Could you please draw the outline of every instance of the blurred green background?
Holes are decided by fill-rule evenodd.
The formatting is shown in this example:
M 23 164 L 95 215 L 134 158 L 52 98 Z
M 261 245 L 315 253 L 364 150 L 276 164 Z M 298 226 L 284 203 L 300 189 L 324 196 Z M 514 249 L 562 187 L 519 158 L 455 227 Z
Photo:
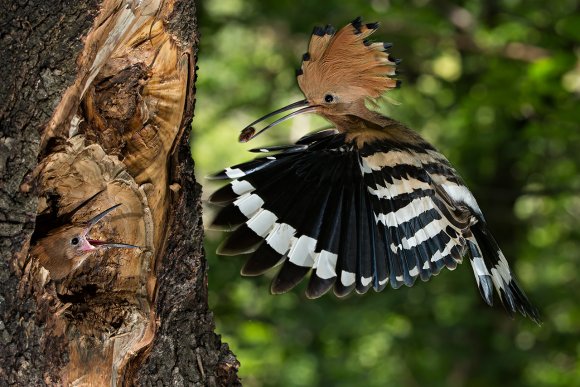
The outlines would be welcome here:
M 239 130 L 254 119 L 270 111 L 302 98 L 294 76 L 314 25 L 331 24 L 338 28 L 360 15 L 366 22 L 381 21 L 375 40 L 394 42 L 393 55 L 401 58 L 403 88 L 388 95 L 402 104 L 384 104 L 382 111 L 417 130 L 443 152 L 458 169 L 478 199 L 488 221 L 530 298 L 541 310 L 545 322 L 540 328 L 519 315 L 512 321 L 499 305 L 490 309 L 481 300 L 469 265 L 461 265 L 453 272 L 445 271 L 428 283 L 418 282 L 415 286 L 337 300 L 331 293 L 313 302 L 303 296 L 304 285 L 287 295 L 269 296 L 271 275 L 257 278 L 239 277 L 243 258 L 214 256 L 222 235 L 208 231 L 206 241 L 209 275 L 210 300 L 220 333 L 241 361 L 240 373 L 245 386 L 580 386 L 580 279 L 580 193 L 580 17 L 578 1 L 501 0 L 452 2 L 423 0 L 401 1 L 302 1 L 214 0 L 201 2 L 198 15 L 201 34 L 196 112 L 193 127 L 192 150 L 199 181 L 203 183 L 205 197 L 215 189 L 203 176 L 252 157 L 246 150 L 264 143 L 284 143 L 327 124 L 309 115 L 294 119 L 247 144 L 237 143 Z M 206 225 L 212 210 L 206 209 Z

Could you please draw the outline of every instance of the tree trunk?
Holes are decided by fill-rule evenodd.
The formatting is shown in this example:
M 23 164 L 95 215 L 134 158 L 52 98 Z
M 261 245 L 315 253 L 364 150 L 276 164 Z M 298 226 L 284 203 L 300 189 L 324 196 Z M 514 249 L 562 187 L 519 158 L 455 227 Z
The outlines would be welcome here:
M 26 2 L 2 2 L 0 8 L 1 51 L 0 64 L 0 279 L 0 385 L 239 385 L 237 360 L 214 331 L 214 321 L 207 304 L 206 264 L 202 247 L 200 187 L 195 181 L 188 142 L 195 97 L 196 52 L 198 40 L 193 0 L 108 0 L 49 2 L 34 0 Z M 69 233 L 76 229 L 90 230 L 86 236 L 96 250 L 80 253 Z M 102 248 L 94 239 L 130 244 L 138 248 Z M 119 204 L 96 224 L 88 220 Z

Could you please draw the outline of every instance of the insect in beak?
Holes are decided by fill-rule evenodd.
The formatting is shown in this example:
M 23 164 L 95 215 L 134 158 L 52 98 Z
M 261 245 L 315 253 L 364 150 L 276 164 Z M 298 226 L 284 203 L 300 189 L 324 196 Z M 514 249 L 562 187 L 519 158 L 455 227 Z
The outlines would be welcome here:
M 111 212 L 122 204 L 117 204 L 113 206 L 97 215 L 88 221 L 81 235 L 84 241 L 79 248 L 83 251 L 88 251 L 93 250 L 99 247 L 124 248 L 138 248 L 139 246 L 132 245 L 128 244 L 104 241 L 88 238 L 87 235 L 96 224 Z
M 238 141 L 244 143 L 249 141 L 270 128 L 295 116 L 305 113 L 314 112 L 318 106 L 316 105 L 311 106 L 306 99 L 305 100 L 301 100 L 274 111 L 258 119 L 247 126 L 241 131 Z M 291 109 L 301 108 L 291 113 L 286 115 L 271 123 L 256 133 L 254 125 L 266 119 Z

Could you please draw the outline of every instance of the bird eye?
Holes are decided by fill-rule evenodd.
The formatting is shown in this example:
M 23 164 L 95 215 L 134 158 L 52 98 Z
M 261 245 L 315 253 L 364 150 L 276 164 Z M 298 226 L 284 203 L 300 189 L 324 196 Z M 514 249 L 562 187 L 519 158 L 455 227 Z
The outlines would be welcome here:
M 79 238 L 77 237 L 73 237 L 71 240 L 71 245 L 75 246 L 79 244 Z
M 328 95 L 325 95 L 324 99 L 326 103 L 330 103 L 334 101 L 334 97 L 330 94 L 326 94 Z

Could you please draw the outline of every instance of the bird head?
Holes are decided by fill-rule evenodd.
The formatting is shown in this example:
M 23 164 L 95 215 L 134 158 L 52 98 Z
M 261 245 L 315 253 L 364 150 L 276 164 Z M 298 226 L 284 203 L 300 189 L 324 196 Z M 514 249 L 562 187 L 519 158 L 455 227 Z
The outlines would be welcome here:
M 240 141 L 246 142 L 268 129 L 296 115 L 307 113 L 317 113 L 332 121 L 338 116 L 351 115 L 366 111 L 365 102 L 374 100 L 382 96 L 387 90 L 397 88 L 401 82 L 395 78 L 398 60 L 391 57 L 386 51 L 391 47 L 390 43 L 369 42 L 368 37 L 379 27 L 378 23 L 362 23 L 361 18 L 357 18 L 337 32 L 330 26 L 314 28 L 307 52 L 303 55 L 301 68 L 297 72 L 298 84 L 306 98 L 277 110 L 253 122 L 241 131 Z M 294 109 L 298 109 L 275 121 L 256 133 L 254 125 L 270 117 Z
M 122 204 L 118 204 L 100 213 L 82 224 L 74 224 L 61 226 L 48 234 L 34 245 L 31 251 L 31 255 L 36 256 L 39 260 L 40 264 L 50 272 L 52 279 L 58 280 L 63 278 L 82 264 L 88 255 L 95 250 L 105 248 L 137 248 L 138 246 L 122 243 L 97 240 L 89 237 L 89 233 L 94 226 L 107 215 Z

